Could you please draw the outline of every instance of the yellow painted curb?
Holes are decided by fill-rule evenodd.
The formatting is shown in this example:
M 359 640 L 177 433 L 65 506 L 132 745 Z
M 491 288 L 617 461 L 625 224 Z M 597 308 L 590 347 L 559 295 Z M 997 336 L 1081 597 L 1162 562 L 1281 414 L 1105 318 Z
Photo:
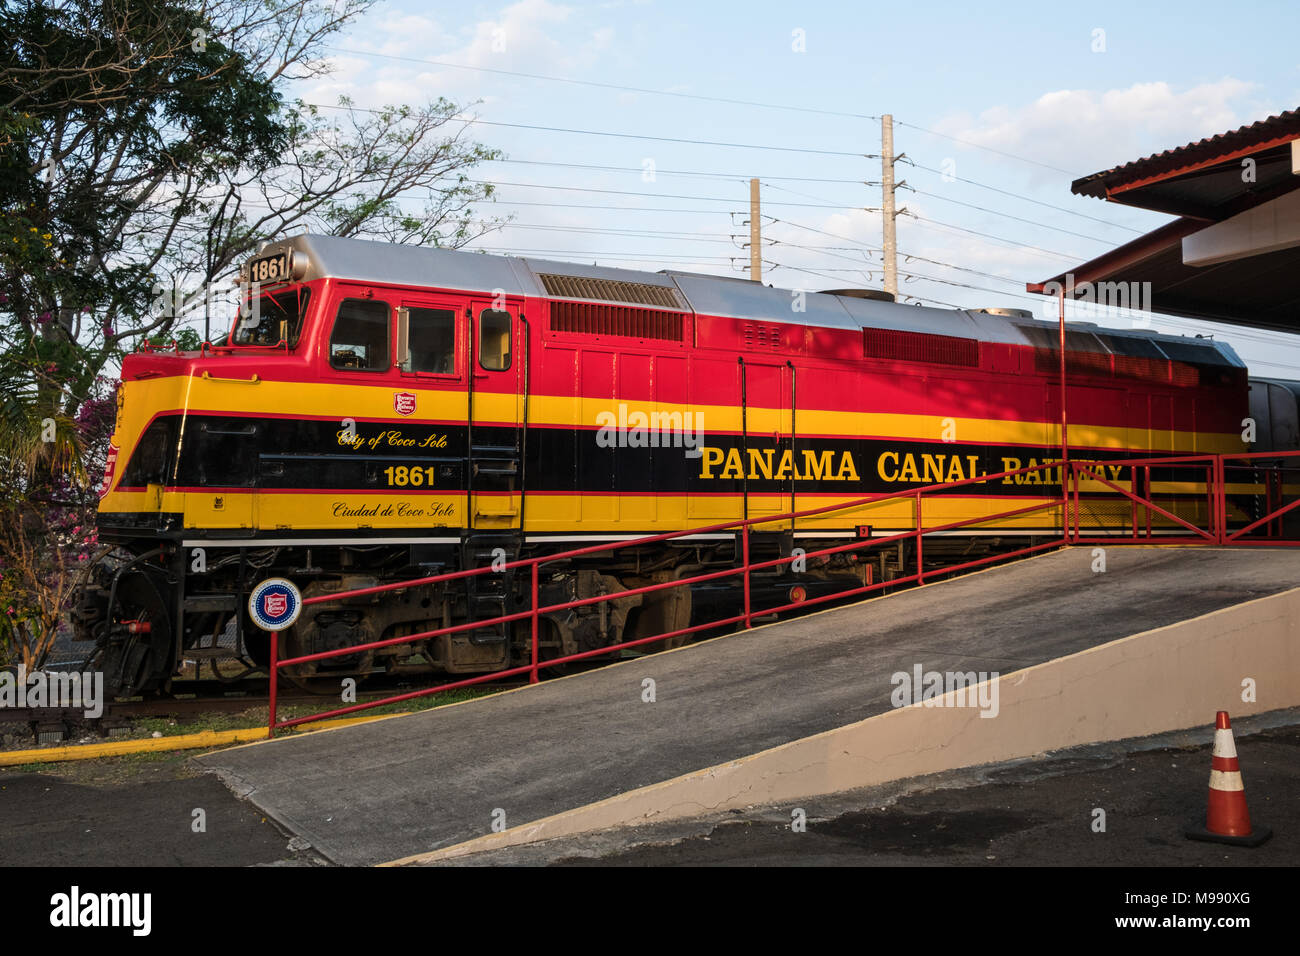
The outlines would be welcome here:
M 265 726 L 221 731 L 207 731 L 191 734 L 81 745 L 76 745 L 19 751 L 0 752 L 0 767 L 37 763 L 49 763 L 73 760 L 83 760 L 137 753 L 206 748 L 263 739 L 267 732 Z M 403 716 L 408 712 L 337 719 L 313 723 L 293 732 L 309 732 Z

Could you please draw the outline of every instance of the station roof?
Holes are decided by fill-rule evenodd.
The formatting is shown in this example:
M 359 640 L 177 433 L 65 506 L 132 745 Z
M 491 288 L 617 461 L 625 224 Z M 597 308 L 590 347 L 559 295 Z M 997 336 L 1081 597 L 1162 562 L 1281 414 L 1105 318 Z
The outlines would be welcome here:
M 1295 223 L 1298 195 L 1283 199 L 1300 187 L 1296 166 L 1300 153 L 1300 110 L 1291 110 L 1245 126 L 1083 177 L 1071 185 L 1075 194 L 1174 215 L 1179 218 L 1109 252 L 1044 281 L 1027 285 L 1030 292 L 1044 292 L 1051 282 L 1075 289 L 1074 298 L 1087 298 L 1099 283 L 1150 283 L 1151 301 L 1143 304 L 1151 311 L 1300 333 L 1300 290 L 1293 278 L 1300 273 L 1300 242 L 1275 241 L 1213 261 L 1189 265 L 1186 240 L 1204 249 L 1212 227 L 1235 219 L 1238 234 L 1256 225 L 1245 219 L 1254 208 L 1256 224 L 1266 218 L 1270 230 L 1278 219 Z

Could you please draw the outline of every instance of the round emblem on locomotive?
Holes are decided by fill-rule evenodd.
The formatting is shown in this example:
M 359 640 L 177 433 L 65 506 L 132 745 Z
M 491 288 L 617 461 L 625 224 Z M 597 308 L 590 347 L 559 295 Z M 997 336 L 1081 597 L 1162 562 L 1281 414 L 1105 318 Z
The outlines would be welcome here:
M 297 620 L 302 608 L 302 597 L 298 588 L 291 582 L 283 578 L 270 578 L 258 584 L 250 595 L 248 606 L 250 618 L 260 628 L 267 631 L 279 631 L 292 626 Z
M 395 410 L 403 416 L 408 416 L 414 413 L 416 409 L 417 397 L 415 393 L 407 392 L 395 392 L 393 401 Z

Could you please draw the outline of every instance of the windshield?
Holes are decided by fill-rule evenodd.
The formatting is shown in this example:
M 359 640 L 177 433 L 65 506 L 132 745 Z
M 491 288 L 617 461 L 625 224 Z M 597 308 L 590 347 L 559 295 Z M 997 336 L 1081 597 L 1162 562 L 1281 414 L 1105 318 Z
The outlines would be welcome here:
M 249 303 L 248 315 L 237 318 L 231 344 L 242 345 L 276 346 L 284 338 L 292 348 L 297 344 L 310 298 L 310 288 L 297 287 L 263 295 Z

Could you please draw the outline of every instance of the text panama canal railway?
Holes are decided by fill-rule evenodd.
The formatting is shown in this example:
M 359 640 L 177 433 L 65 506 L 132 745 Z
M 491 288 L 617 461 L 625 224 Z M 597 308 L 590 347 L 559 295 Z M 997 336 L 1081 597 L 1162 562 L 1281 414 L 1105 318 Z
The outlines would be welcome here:
M 269 658 L 268 636 L 249 624 L 245 602 L 257 582 L 280 575 L 297 583 L 307 598 L 617 540 L 831 505 L 875 493 L 959 481 L 1060 461 L 1061 401 L 1056 327 L 1014 310 L 963 311 L 905 306 L 861 290 L 790 292 L 746 280 L 667 271 L 654 273 L 306 235 L 267 244 L 243 271 L 254 283 L 248 318 L 237 319 L 226 340 L 193 353 L 142 351 L 124 359 L 116 423 L 98 516 L 101 541 L 117 548 L 101 557 L 80 592 L 74 616 L 77 639 L 92 643 L 113 695 L 139 694 L 165 687 L 189 648 L 233 629 L 246 659 L 263 666 Z M 1268 448 L 1267 424 L 1253 447 L 1241 435 L 1254 393 L 1242 360 L 1222 342 L 1071 323 L 1065 337 L 1071 459 L 1104 462 L 1149 455 L 1237 453 Z M 281 638 L 280 656 L 310 654 L 500 616 L 528 606 L 527 583 L 508 572 L 309 605 Z M 688 577 L 735 561 L 736 536 L 699 534 L 543 567 L 541 601 L 547 606 Z M 525 634 L 500 626 L 454 633 L 306 665 L 297 678 L 338 683 L 339 674 L 482 673 L 507 667 L 529 647 Z M 684 628 L 717 593 L 678 587 L 545 616 L 540 649 L 545 659 Z M 752 548 L 771 557 L 913 526 L 910 501 L 897 501 L 756 527 Z M 934 502 L 936 520 L 976 519 L 1060 496 L 1060 467 L 953 488 Z M 806 589 L 888 579 L 909 561 L 907 546 L 826 559 L 799 577 Z M 1061 534 L 1059 508 L 971 525 L 925 552 L 966 551 L 976 534 L 1019 541 Z M 1170 482 L 1152 487 L 1168 507 L 1203 508 L 1204 491 Z M 787 593 L 791 573 L 781 567 L 753 577 L 756 592 Z

